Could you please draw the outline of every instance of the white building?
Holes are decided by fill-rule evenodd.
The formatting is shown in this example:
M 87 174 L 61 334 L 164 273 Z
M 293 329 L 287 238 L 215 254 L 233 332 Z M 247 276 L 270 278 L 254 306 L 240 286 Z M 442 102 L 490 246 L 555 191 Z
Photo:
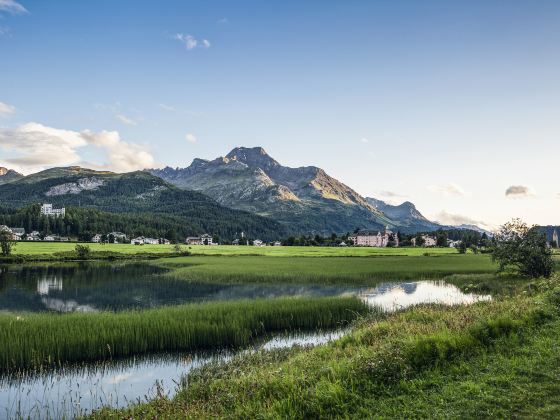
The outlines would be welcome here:
M 59 209 L 55 209 L 52 204 L 42 204 L 41 209 L 40 211 L 41 215 L 58 217 L 59 216 L 64 217 L 65 215 L 65 208 L 63 207 Z
M 211 235 L 207 234 L 203 234 L 203 235 L 195 237 L 187 237 L 185 241 L 187 245 L 213 245 L 213 239 Z
M 256 246 L 261 247 L 259 246 L 264 246 L 264 245 L 263 241 L 259 239 L 255 239 L 253 242 L 253 245 Z
M 134 245 L 143 245 L 144 243 L 144 239 L 146 239 L 142 236 L 140 237 L 139 237 L 132 239 L 130 243 Z
M 27 234 L 26 239 L 28 241 L 40 241 L 40 233 L 37 231 L 32 231 L 31 233 Z
M 348 239 L 353 242 L 355 246 L 378 247 L 387 247 L 390 241 L 394 241 L 395 246 L 399 246 L 398 236 L 389 230 L 385 230 L 384 232 L 378 231 L 361 231 L 354 235 L 349 237 Z
M 25 229 L 23 228 L 8 228 L 11 230 L 13 239 L 18 241 L 22 239 L 25 234 Z
M 52 235 L 48 235 L 46 236 L 45 236 L 43 240 L 45 241 L 49 241 L 50 242 L 55 241 L 56 237 Z
M 102 235 L 101 234 L 97 234 L 92 237 L 91 242 L 96 243 L 100 243 L 102 238 Z
M 160 243 L 159 239 L 155 238 L 144 238 L 144 244 L 157 245 Z
M 279 241 L 275 241 L 273 244 L 273 246 L 282 246 L 282 243 Z

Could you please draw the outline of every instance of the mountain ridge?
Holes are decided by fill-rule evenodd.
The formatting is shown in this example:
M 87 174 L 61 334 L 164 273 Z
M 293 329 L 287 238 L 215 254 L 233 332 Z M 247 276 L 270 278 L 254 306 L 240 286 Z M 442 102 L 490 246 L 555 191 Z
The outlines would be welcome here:
M 293 168 L 282 165 L 268 154 L 262 147 L 236 147 L 224 156 L 211 160 L 195 158 L 188 167 L 180 168 L 147 169 L 147 171 L 181 188 L 199 191 L 215 199 L 223 205 L 248 211 L 276 219 L 295 232 L 326 234 L 347 232 L 357 229 L 382 229 L 386 227 L 408 231 L 415 231 L 435 228 L 440 226 L 422 217 L 404 224 L 390 217 L 350 187 L 327 174 L 323 169 L 315 166 L 305 166 Z

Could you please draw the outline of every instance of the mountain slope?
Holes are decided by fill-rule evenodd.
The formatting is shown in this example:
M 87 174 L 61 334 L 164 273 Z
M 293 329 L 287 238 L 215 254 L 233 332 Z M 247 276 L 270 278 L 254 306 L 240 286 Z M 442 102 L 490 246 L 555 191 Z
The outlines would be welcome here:
M 281 237 L 285 232 L 282 226 L 275 221 L 245 212 L 223 207 L 210 198 L 200 193 L 180 189 L 151 174 L 144 172 L 136 172 L 120 174 L 96 171 L 77 167 L 55 168 L 40 172 L 0 186 L 0 200 L 4 206 L 21 207 L 29 204 L 45 202 L 52 203 L 56 206 L 72 206 L 90 208 L 106 212 L 131 214 L 152 215 L 156 218 L 164 216 L 171 217 L 190 227 L 188 231 L 191 235 L 206 232 L 232 239 L 235 234 L 243 231 L 252 236 L 270 239 Z
M 0 185 L 2 185 L 22 178 L 24 176 L 23 175 L 13 170 L 8 169 L 4 167 L 0 167 Z
M 382 229 L 386 226 L 397 227 L 399 225 L 369 203 L 354 190 L 328 175 L 322 169 L 312 166 L 296 168 L 285 167 L 272 158 L 261 147 L 251 148 L 240 147 L 233 149 L 228 155 L 210 161 L 196 158 L 188 168 L 168 168 L 160 170 L 149 170 L 149 172 L 179 187 L 199 191 L 210 196 L 225 206 L 248 211 L 271 217 L 285 225 L 293 233 L 315 233 L 326 234 L 351 231 L 357 228 Z

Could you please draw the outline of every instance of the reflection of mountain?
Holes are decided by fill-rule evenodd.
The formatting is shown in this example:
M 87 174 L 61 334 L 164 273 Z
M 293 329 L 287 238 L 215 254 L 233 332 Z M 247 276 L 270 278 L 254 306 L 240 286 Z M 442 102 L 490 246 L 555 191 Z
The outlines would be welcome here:
M 418 285 L 418 283 L 414 282 L 412 283 L 405 283 L 401 286 L 403 290 L 406 294 L 412 294 L 416 292 Z

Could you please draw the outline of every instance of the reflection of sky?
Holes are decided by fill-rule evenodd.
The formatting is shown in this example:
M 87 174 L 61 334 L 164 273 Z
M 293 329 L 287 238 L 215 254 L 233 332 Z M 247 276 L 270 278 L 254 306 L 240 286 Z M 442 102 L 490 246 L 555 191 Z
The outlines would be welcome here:
M 413 305 L 437 303 L 449 305 L 466 304 L 470 304 L 479 301 L 492 299 L 489 295 L 484 296 L 463 293 L 458 287 L 443 282 L 425 281 L 418 282 L 398 283 L 385 283 L 373 289 L 364 290 L 360 293 L 360 297 L 366 302 L 371 305 L 380 307 L 385 310 L 392 311 L 408 307 Z

